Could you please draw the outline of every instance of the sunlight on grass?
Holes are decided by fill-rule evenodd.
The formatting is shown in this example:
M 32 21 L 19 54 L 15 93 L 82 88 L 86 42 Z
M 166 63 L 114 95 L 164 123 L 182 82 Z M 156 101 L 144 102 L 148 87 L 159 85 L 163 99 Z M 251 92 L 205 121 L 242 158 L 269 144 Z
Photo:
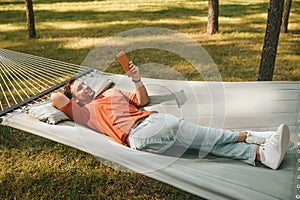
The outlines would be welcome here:
M 57 21 L 53 22 L 44 22 L 38 23 L 39 28 L 50 29 L 70 30 L 78 29 L 82 29 L 86 28 L 95 27 L 95 24 L 93 23 L 87 23 L 82 21 L 70 22 L 64 22 Z
M 254 14 L 248 15 L 242 18 L 244 22 L 251 23 L 249 24 L 253 23 L 262 24 L 261 22 L 267 20 L 267 13 L 262 13 L 258 14 Z
M 64 40 L 64 43 L 61 47 L 63 48 L 70 49 L 79 49 L 90 48 L 94 48 L 96 44 L 100 44 L 106 39 L 102 38 L 68 38 Z
M 39 3 L 39 1 L 34 2 L 34 11 L 45 11 L 66 12 L 89 11 L 93 12 L 120 11 L 122 10 L 133 11 L 137 10 L 142 11 L 152 11 L 169 8 L 171 6 L 176 6 L 180 7 L 193 8 L 199 6 L 206 6 L 208 2 L 204 1 L 199 1 L 187 2 L 184 0 L 163 0 L 165 1 L 157 0 L 148 1 L 138 0 L 111 0 L 107 1 L 103 1 L 81 2 L 69 2 L 43 3 Z M 13 1 L 7 1 L 12 3 L 5 6 L 0 7 L 0 11 L 18 11 L 16 10 L 22 11 L 25 9 L 25 5 L 21 4 L 15 5 Z
M 159 19 L 157 20 L 142 20 L 138 21 L 134 20 L 124 20 L 120 21 L 116 20 L 115 21 L 99 23 L 91 22 L 78 21 L 68 22 L 55 21 L 49 22 L 42 22 L 38 23 L 38 27 L 40 28 L 47 29 L 51 29 L 68 30 L 72 30 L 90 28 L 104 28 L 108 26 L 115 25 L 137 25 L 141 23 L 142 23 L 149 26 L 163 24 L 168 24 L 181 25 L 189 23 L 185 20 L 179 19 Z M 3 24 L 3 27 L 2 27 L 4 31 L 17 30 L 23 30 L 19 28 L 21 27 L 13 26 L 9 27 L 5 27 Z
M 174 0 L 160 1 L 128 0 L 122 1 L 118 0 L 77 2 L 69 1 L 57 1 L 53 3 L 42 0 L 38 0 L 34 2 L 34 6 L 38 39 L 35 41 L 26 41 L 26 26 L 24 13 L 25 5 L 21 3 L 14 4 L 14 1 L 9 0 L 5 0 L 6 4 L 0 5 L 0 11 L 9 11 L 13 14 L 18 11 L 24 16 L 23 20 L 19 17 L 12 17 L 6 12 L 5 23 L 0 24 L 1 32 L 8 34 L 0 36 L 1 40 L 1 46 L 6 48 L 10 47 L 17 50 L 27 51 L 22 47 L 22 43 L 29 47 L 35 45 L 26 52 L 28 53 L 36 53 L 42 56 L 48 55 L 55 58 L 77 64 L 80 64 L 79 58 L 83 58 L 88 50 L 92 49 L 106 39 L 125 30 L 149 26 L 157 26 L 176 30 L 196 40 L 207 50 L 221 70 L 223 65 L 239 66 L 251 63 L 252 67 L 256 69 L 258 68 L 257 58 L 259 58 L 262 46 L 266 21 L 268 2 L 267 0 L 244 1 L 234 0 L 228 0 L 220 2 L 219 33 L 209 37 L 206 35 L 207 13 L 207 1 L 196 1 Z M 293 12 L 293 6 L 292 8 L 289 28 L 291 31 L 299 29 L 298 18 L 299 14 Z M 55 48 L 73 50 L 80 50 L 81 53 L 70 52 L 64 59 L 61 54 L 55 57 Z M 245 52 L 244 55 L 251 55 L 244 64 L 239 62 L 239 59 L 233 60 L 228 57 L 236 56 L 241 57 L 240 52 Z M 281 40 L 279 46 L 283 46 L 289 53 L 289 46 L 284 43 L 290 40 L 289 37 L 280 36 L 286 38 Z M 234 77 L 229 80 L 241 80 L 243 75 L 234 71 Z M 291 33 L 292 36 L 295 36 L 294 43 L 299 43 L 299 35 Z M 47 49 L 47 52 L 41 53 L 40 49 Z M 277 65 L 284 64 L 279 61 Z M 232 61 L 228 64 L 227 59 Z
M 23 23 L 24 24 L 15 24 L 9 23 L 11 24 L 0 24 L 0 32 L 5 32 L 16 31 L 27 30 L 27 26 Z
M 289 28 L 289 30 L 295 30 L 299 29 L 299 21 L 298 23 L 296 22 L 291 22 L 293 23 L 290 22 L 288 26 Z M 300 16 L 299 17 L 300 19 Z M 299 36 L 298 35 L 298 37 L 299 37 Z
M 220 24 L 224 23 L 231 24 L 239 24 L 243 21 L 242 20 L 241 18 L 237 18 L 225 17 L 220 16 L 219 18 L 219 22 Z M 207 17 L 206 19 L 204 16 L 202 20 L 207 21 Z

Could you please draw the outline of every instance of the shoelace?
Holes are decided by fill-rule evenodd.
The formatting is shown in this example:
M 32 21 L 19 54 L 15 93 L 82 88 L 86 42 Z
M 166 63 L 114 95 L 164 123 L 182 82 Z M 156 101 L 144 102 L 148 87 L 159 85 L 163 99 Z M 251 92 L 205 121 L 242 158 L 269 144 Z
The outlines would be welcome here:
M 246 142 L 250 143 L 254 143 L 259 144 L 265 143 L 265 138 L 260 137 L 252 135 L 251 133 L 248 133 L 246 140 Z
M 265 148 L 272 145 L 273 146 L 277 146 L 279 139 L 279 135 L 275 135 L 273 138 L 267 139 L 266 138 L 266 142 L 262 144 L 261 143 L 261 147 L 263 148 L 264 151 L 265 149 Z

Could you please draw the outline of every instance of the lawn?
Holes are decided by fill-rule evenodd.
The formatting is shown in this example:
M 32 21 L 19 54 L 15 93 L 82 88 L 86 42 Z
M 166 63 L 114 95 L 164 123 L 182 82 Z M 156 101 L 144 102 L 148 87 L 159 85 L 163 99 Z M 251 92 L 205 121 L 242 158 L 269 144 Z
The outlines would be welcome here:
M 81 64 L 90 51 L 111 37 L 124 31 L 136 28 L 151 27 L 161 27 L 176 31 L 198 42 L 209 54 L 214 61 L 224 81 L 256 81 L 258 74 L 261 52 L 264 38 L 269 1 L 263 0 L 254 0 L 249 2 L 240 0 L 225 0 L 220 2 L 219 32 L 212 36 L 206 35 L 207 11 L 207 0 L 156 0 L 152 1 L 140 0 L 103 0 L 95 1 L 87 0 L 83 1 L 75 0 L 33 0 L 37 34 L 37 39 L 28 39 L 24 1 L 12 0 L 0 0 L 0 47 L 76 64 Z M 146 177 L 129 171 L 125 172 L 109 166 L 90 155 L 69 147 L 20 131 L 0 126 L 0 199 L 151 199 L 200 199 L 181 190 Z M 279 43 L 273 80 L 278 81 L 300 81 L 300 14 L 299 10 L 300 2 L 295 0 L 293 3 L 289 23 L 289 33 L 281 34 Z M 169 66 L 179 72 L 188 80 L 203 80 L 197 71 L 188 63 L 178 56 L 166 51 L 151 49 L 132 51 L 129 56 L 139 65 L 146 63 L 159 63 Z M 112 73 L 123 73 L 118 64 L 114 61 L 108 69 Z

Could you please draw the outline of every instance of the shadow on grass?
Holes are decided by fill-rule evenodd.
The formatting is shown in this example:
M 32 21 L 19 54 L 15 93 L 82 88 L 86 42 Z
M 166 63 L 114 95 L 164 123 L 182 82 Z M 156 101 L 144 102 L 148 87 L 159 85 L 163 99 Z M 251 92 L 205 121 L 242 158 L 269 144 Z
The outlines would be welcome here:
M 30 174 L 30 169 L 19 177 L 16 177 L 20 174 L 7 174 L 4 180 L 0 184 L 0 198 L 15 197 L 18 199 L 127 199 L 130 197 L 137 199 L 191 199 L 195 200 L 200 198 L 173 188 L 173 187 L 158 183 L 148 178 L 143 177 L 140 175 L 129 174 L 125 175 L 122 173 L 112 172 L 116 174 L 112 177 L 99 170 L 82 171 L 80 167 L 69 168 L 69 171 L 52 171 L 50 167 L 48 171 L 39 171 L 34 175 Z
M 195 9 L 178 7 L 175 6 L 155 11 L 125 11 L 121 10 L 117 11 L 102 11 L 102 12 L 90 10 L 91 11 L 76 11 L 56 12 L 44 10 L 35 10 L 35 18 L 36 24 L 44 22 L 58 22 L 99 23 L 106 23 L 127 21 L 127 23 L 134 23 L 135 25 L 142 24 L 139 26 L 147 26 L 147 24 L 143 24 L 143 20 L 150 21 L 148 22 L 166 20 L 170 21 L 185 20 L 189 21 L 192 17 L 196 17 L 200 16 L 207 17 L 207 8 L 205 7 Z M 245 15 L 257 14 L 265 11 L 266 3 L 255 5 L 224 5 L 220 6 L 221 11 L 219 16 L 232 17 L 245 17 Z M 0 14 L 2 24 L 11 23 L 26 23 L 24 12 L 20 11 L 1 11 Z M 237 27 L 247 27 L 247 24 L 251 23 L 250 19 L 246 22 L 237 24 Z M 118 28 L 113 25 L 107 25 L 112 30 L 118 30 Z M 186 26 L 182 22 L 178 22 L 177 27 Z M 199 26 L 199 23 L 188 25 L 190 27 L 194 27 Z M 157 25 L 151 24 L 155 26 L 164 26 L 169 24 L 162 24 L 158 23 Z M 58 30 L 52 27 L 51 26 L 49 29 Z M 203 22 L 205 26 L 207 22 Z M 223 24 L 221 25 L 227 26 L 227 24 Z M 105 24 L 103 28 L 106 28 Z M 47 29 L 47 27 L 43 27 L 43 28 Z
M 245 17 L 248 15 L 255 15 L 263 13 L 267 13 L 269 4 L 268 2 L 264 3 L 261 3 L 253 5 L 254 4 L 250 5 L 230 4 L 224 4 L 219 6 L 220 17 Z
M 129 20 L 130 21 L 151 20 L 157 20 L 170 19 L 168 20 L 188 19 L 192 16 L 196 16 L 201 13 L 205 13 L 207 9 L 194 9 L 175 7 L 171 7 L 167 9 L 158 10 L 154 11 L 127 11 L 122 10 L 118 11 L 92 11 L 94 10 L 86 11 L 75 11 L 57 12 L 45 10 L 38 10 L 34 11 L 36 23 L 45 22 L 54 22 L 65 21 L 69 22 L 78 21 L 98 23 Z M 0 11 L 1 21 L 2 24 L 9 23 L 18 23 L 26 21 L 26 17 L 23 11 L 13 11 L 10 10 L 6 11 Z
M 7 0 L 9 1 L 5 0 L 3 0 L 0 2 L 0 6 L 3 5 L 16 5 L 21 4 L 25 5 L 25 0 L 24 2 L 22 1 L 11 1 Z
M 160 199 L 169 198 L 174 199 L 178 198 L 183 199 L 202 199 L 191 194 L 182 191 L 166 184 L 151 179 L 139 174 L 124 172 L 113 169 L 100 162 L 92 156 L 80 151 L 27 133 L 6 127 L 0 125 L 0 146 L 1 158 L 0 195 L 0 199 L 79 199 L 83 198 L 86 199 L 121 199 L 133 197 L 139 199 Z
M 77 11 L 55 12 L 44 10 L 36 10 L 35 14 L 38 39 L 49 38 L 71 38 L 78 37 L 83 38 L 87 37 L 100 38 L 108 37 L 126 30 L 141 27 L 155 26 L 167 28 L 184 32 L 199 32 L 205 33 L 206 29 L 206 22 L 190 20 L 192 17 L 207 16 L 207 8 L 204 6 L 197 8 L 184 8 L 173 5 L 165 9 L 153 11 L 109 11 L 105 12 L 87 11 Z M 77 64 L 80 64 L 81 60 L 78 59 L 78 55 L 82 55 L 83 52 L 86 53 L 91 49 L 80 48 L 76 49 L 71 49 L 63 48 L 64 40 L 58 41 L 47 41 L 49 42 L 39 41 L 35 42 L 24 40 L 27 38 L 26 31 L 26 25 L 24 12 L 20 11 L 6 11 L 0 13 L 2 24 L 10 23 L 15 24 L 20 24 L 24 23 L 23 30 L 18 30 L 6 31 L 0 38 L 1 40 L 10 41 L 16 41 L 17 45 L 11 45 L 13 50 L 19 50 L 23 52 L 24 45 L 31 46 L 30 50 L 27 53 L 39 55 L 45 57 L 52 57 L 51 52 L 56 51 L 61 52 L 52 54 L 57 56 L 56 59 Z M 225 4 L 220 6 L 220 16 L 231 17 L 242 17 L 246 15 L 258 14 L 263 13 L 268 5 L 266 2 L 254 5 L 237 5 Z M 230 21 L 220 24 L 220 31 L 225 34 L 234 31 L 249 33 L 257 32 L 263 34 L 263 30 L 257 29 L 251 27 L 251 19 L 237 23 L 230 23 Z M 73 27 L 65 28 L 63 25 L 64 22 L 73 22 L 77 25 L 88 23 L 87 28 L 79 28 Z M 243 38 L 235 38 L 229 41 L 221 40 L 233 44 L 238 40 L 241 43 L 256 40 L 245 37 Z M 62 22 L 62 28 L 39 24 L 44 22 Z M 67 0 L 63 1 L 51 1 L 51 3 L 60 2 L 78 2 L 75 0 Z M 19 45 L 19 38 L 24 38 L 23 44 Z M 40 3 L 50 3 L 44 0 L 42 1 L 37 1 L 36 5 Z M 168 20 L 176 23 L 160 22 L 164 20 Z M 101 23 L 98 27 L 92 25 Z M 219 44 L 213 43 L 218 48 Z M 184 21 L 175 22 L 180 19 Z M 125 19 L 127 21 L 122 24 Z M 79 56 L 83 59 L 85 57 Z M 74 57 L 69 55 L 75 55 Z
M 6 126 L 4 126 L 0 125 L 0 150 L 7 149 L 5 150 L 13 149 L 17 149 L 21 150 L 31 148 L 37 148 L 42 150 L 42 149 L 46 148 L 50 149 L 54 147 L 57 143 L 54 142 L 43 138 L 37 137 L 29 133 L 16 129 Z

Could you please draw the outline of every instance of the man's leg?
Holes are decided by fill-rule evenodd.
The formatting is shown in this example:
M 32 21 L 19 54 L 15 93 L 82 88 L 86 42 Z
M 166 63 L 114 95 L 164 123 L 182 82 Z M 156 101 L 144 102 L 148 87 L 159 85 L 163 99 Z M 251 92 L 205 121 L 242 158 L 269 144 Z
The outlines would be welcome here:
M 244 140 L 244 134 L 240 135 L 240 133 L 232 131 L 212 128 L 201 126 L 196 125 L 188 121 L 166 114 L 157 113 L 149 116 L 146 120 L 138 126 L 134 128 L 129 135 L 130 147 L 141 150 L 149 151 L 157 153 L 161 153 L 171 146 L 175 143 L 178 143 L 186 148 L 190 148 L 199 149 L 203 151 L 209 152 L 215 145 L 220 144 L 234 143 L 240 140 Z
M 149 152 L 156 153 L 160 154 L 165 152 L 171 146 L 176 143 L 176 136 L 180 119 L 167 115 L 159 113 L 152 114 L 136 127 L 132 129 L 128 137 L 129 141 L 129 144 L 131 148 Z
M 211 152 L 213 154 L 224 157 L 228 157 L 240 160 L 249 164 L 255 165 L 255 160 L 261 161 L 264 165 L 268 167 L 273 169 L 277 169 L 280 165 L 285 155 L 287 150 L 290 137 L 289 129 L 287 125 L 281 124 L 277 130 L 270 138 L 266 139 L 266 142 L 260 145 L 244 143 L 245 138 L 244 133 L 240 133 L 238 140 L 242 142 L 223 144 L 218 144 L 214 146 Z
M 129 135 L 130 147 L 137 149 L 157 153 L 162 153 L 176 142 L 187 148 L 195 148 L 207 153 L 209 152 L 222 157 L 228 157 L 240 160 L 249 164 L 255 165 L 255 159 L 260 160 L 262 155 L 263 157 L 262 162 L 267 166 L 274 169 L 278 167 L 286 151 L 289 138 L 289 134 L 288 127 L 284 126 L 278 129 L 277 133 L 272 136 L 268 141 L 265 148 L 261 148 L 256 144 L 251 144 L 245 143 L 248 135 L 244 132 L 237 132 L 228 130 L 218 129 L 195 125 L 195 124 L 173 116 L 165 114 L 152 114 Z M 279 157 L 274 160 L 274 155 Z
M 218 156 L 223 157 L 233 158 L 234 159 L 239 160 L 248 164 L 255 165 L 255 161 L 259 156 L 259 146 L 255 144 L 250 144 L 243 142 L 234 142 L 236 143 L 219 144 L 214 146 L 212 150 L 209 152 L 211 153 Z

